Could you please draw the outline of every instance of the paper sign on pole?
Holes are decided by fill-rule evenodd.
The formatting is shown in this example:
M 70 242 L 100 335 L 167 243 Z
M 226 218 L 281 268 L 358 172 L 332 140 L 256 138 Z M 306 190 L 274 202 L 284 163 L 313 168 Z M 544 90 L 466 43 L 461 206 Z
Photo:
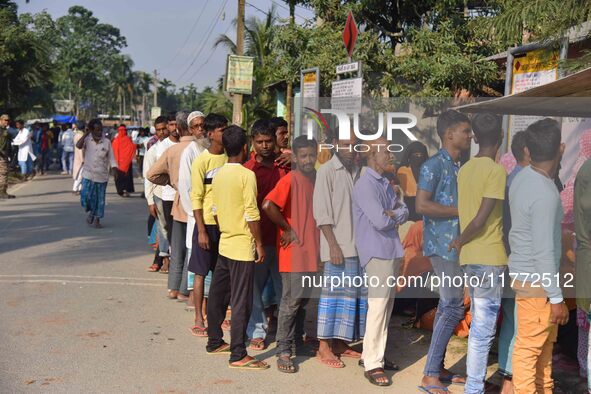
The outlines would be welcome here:
M 245 94 L 250 95 L 252 93 L 254 62 L 254 57 L 244 56 L 229 55 L 227 61 L 225 85 L 225 90 L 230 93 Z
M 347 79 L 335 81 L 332 83 L 331 104 L 331 108 L 348 112 L 361 112 L 362 96 L 362 92 L 363 78 L 350 78 L 352 79 Z
M 157 117 L 161 116 L 161 107 L 152 107 L 151 110 L 151 120 L 154 121 Z
M 516 56 L 513 62 L 513 76 L 511 90 L 512 94 L 519 93 L 544 84 L 554 81 L 558 78 L 558 65 L 559 53 L 556 51 L 545 49 L 529 51 L 522 56 Z M 511 116 L 509 127 L 509 132 L 510 139 L 516 133 L 526 129 L 528 125 L 542 118 L 535 116 Z

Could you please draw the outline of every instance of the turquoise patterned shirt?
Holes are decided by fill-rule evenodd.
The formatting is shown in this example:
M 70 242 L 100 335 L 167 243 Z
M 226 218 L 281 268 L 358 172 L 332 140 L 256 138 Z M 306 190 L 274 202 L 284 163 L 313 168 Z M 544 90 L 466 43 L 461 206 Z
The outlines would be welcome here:
M 442 148 L 433 156 L 426 161 L 421 167 L 418 185 L 418 189 L 424 190 L 431 193 L 431 200 L 439 205 L 458 207 L 458 193 L 457 176 L 461 164 L 454 162 L 448 152 Z M 436 255 L 448 260 L 457 261 L 458 257 L 455 249 L 450 252 L 448 249 L 450 243 L 459 236 L 459 221 L 458 217 L 443 218 L 425 216 L 423 217 L 424 223 L 423 248 L 424 256 L 431 256 Z

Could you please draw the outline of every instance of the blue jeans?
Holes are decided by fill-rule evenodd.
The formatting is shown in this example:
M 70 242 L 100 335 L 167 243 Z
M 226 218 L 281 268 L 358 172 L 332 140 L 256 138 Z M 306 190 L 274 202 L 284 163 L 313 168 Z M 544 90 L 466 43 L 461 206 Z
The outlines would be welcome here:
M 74 152 L 68 152 L 64 150 L 65 151 L 62 151 L 61 159 L 63 171 L 68 173 L 71 174 L 73 170 Z
M 18 162 L 21 170 L 21 174 L 24 175 L 30 174 L 32 171 L 32 160 L 30 156 L 29 155 L 26 161 L 20 161 Z
M 168 236 L 166 228 L 166 222 L 162 200 L 158 197 L 154 195 L 154 203 L 156 206 L 158 217 L 156 221 L 158 238 L 159 256 L 164 257 L 169 257 L 169 247 Z
M 495 266 L 472 264 L 466 264 L 464 269 L 470 294 L 472 319 L 468 341 L 467 364 L 467 379 L 464 390 L 464 394 L 484 394 L 484 390 L 489 352 L 495 336 L 499 311 L 503 294 L 503 282 L 501 278 L 505 273 L 507 266 Z
M 424 370 L 424 375 L 434 377 L 439 377 L 443 364 L 447 346 L 457 324 L 461 321 L 464 316 L 464 305 L 463 300 L 464 290 L 463 286 L 454 286 L 447 281 L 442 281 L 442 285 L 439 289 L 439 301 L 435 318 L 433 332 Z M 461 270 L 458 262 L 446 260 L 439 256 L 430 256 L 431 261 L 435 274 L 441 278 L 442 276 L 451 277 L 462 276 Z
M 266 339 L 268 325 L 263 302 L 263 292 L 268 279 L 272 280 L 273 286 L 276 294 L 282 294 L 282 281 L 278 269 L 278 262 L 276 248 L 275 246 L 265 246 L 265 258 L 263 263 L 255 265 L 252 312 L 251 313 L 247 329 L 247 337 L 251 339 L 261 338 Z

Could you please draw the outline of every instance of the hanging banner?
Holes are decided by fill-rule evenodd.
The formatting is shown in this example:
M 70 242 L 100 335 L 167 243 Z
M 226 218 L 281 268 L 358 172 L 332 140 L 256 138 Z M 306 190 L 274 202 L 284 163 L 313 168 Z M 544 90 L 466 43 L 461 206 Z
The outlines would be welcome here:
M 247 56 L 228 55 L 226 67 L 225 90 L 230 93 L 244 94 L 251 95 L 252 93 L 253 80 L 254 62 L 254 58 Z

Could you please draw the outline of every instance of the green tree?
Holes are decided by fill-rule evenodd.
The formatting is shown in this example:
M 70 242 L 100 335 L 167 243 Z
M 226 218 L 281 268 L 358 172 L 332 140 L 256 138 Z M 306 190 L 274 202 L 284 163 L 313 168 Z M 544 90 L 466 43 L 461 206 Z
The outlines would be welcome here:
M 50 78 L 52 69 L 50 55 L 51 49 L 43 40 L 46 30 L 43 26 L 51 21 L 46 12 L 35 18 L 27 14 L 20 21 L 17 15 L 17 6 L 13 1 L 0 0 L 0 107 L 7 109 L 14 114 L 18 114 L 35 106 L 50 107 L 49 92 L 51 88 Z
M 119 29 L 109 24 L 100 23 L 90 10 L 80 6 L 73 6 L 68 10 L 68 14 L 57 19 L 56 24 L 59 33 L 58 54 L 58 60 L 56 64 L 56 94 L 62 98 L 70 98 L 74 100 L 77 115 L 82 101 L 104 106 L 108 97 L 113 95 L 112 86 L 105 71 L 111 69 L 116 62 L 122 48 L 126 46 L 126 40 L 120 33 Z

